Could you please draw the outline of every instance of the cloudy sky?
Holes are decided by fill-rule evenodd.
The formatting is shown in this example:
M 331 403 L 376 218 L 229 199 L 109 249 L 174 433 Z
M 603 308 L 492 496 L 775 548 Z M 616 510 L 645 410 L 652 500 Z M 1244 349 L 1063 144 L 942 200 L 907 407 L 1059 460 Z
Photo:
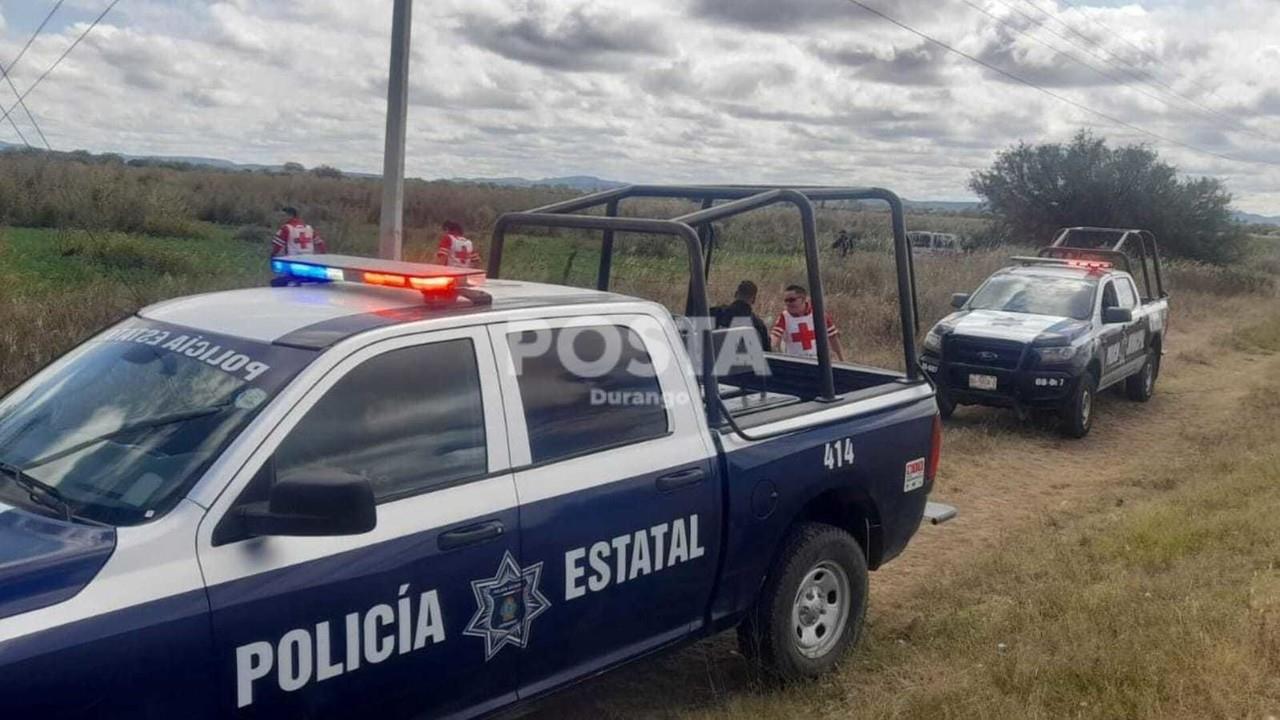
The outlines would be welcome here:
M 414 9 L 407 171 L 421 177 L 589 174 L 629 181 L 829 183 L 885 185 L 910 198 L 966 199 L 968 175 L 1010 142 L 1062 140 L 1084 127 L 1119 142 L 1150 142 L 1188 173 L 1223 177 L 1242 209 L 1280 215 L 1280 15 L 1277 0 L 858 0 L 965 53 L 1109 117 L 1092 114 L 961 57 L 843 0 L 421 0 Z M 218 157 L 243 162 L 329 164 L 350 170 L 381 171 L 391 0 L 124 0 L 27 99 L 54 148 Z M 110 0 L 66 0 L 12 73 L 18 88 L 30 86 Z M 56 0 L 0 0 L 0 62 L 10 63 Z M 19 142 L 6 122 L 0 141 Z M 19 127 L 34 139 L 28 120 L 18 112 Z M 1144 136 L 1116 119 L 1169 139 Z M 0 84 L 5 109 L 15 96 Z

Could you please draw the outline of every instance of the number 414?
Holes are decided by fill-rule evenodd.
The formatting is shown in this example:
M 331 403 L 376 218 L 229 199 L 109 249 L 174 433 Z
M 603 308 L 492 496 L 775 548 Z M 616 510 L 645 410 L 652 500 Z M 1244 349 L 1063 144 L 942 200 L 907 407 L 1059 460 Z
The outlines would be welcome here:
M 844 438 L 835 441 L 826 443 L 824 455 L 824 464 L 827 469 L 836 469 L 853 465 L 855 457 L 852 438 Z

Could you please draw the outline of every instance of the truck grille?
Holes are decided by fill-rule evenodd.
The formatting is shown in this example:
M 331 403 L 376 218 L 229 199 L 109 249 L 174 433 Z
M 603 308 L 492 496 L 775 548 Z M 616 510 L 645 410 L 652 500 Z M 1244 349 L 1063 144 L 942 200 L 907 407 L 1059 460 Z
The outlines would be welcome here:
M 949 362 L 1013 370 L 1019 368 L 1026 345 L 1013 341 L 951 335 L 944 339 L 944 359 Z

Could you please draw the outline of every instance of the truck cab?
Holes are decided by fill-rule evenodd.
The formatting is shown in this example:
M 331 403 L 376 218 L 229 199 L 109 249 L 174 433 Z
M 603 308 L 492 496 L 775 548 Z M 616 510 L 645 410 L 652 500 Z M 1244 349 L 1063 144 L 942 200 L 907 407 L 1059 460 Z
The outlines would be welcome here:
M 1163 289 L 1154 238 L 1135 234 L 1146 231 L 1116 231 L 1094 228 L 1073 228 L 1035 257 L 1014 257 L 1015 264 L 996 272 L 972 293 L 952 296 L 956 311 L 936 323 L 925 338 L 922 365 L 938 385 L 940 411 L 948 417 L 958 405 L 982 405 L 1012 408 L 1023 414 L 1040 408 L 1057 411 L 1064 434 L 1082 438 L 1092 428 L 1094 399 L 1098 392 L 1123 383 L 1129 398 L 1143 403 L 1152 396 L 1159 373 L 1168 318 L 1168 296 Z M 1083 244 L 1079 236 L 1109 238 L 1116 234 L 1143 239 L 1142 286 L 1135 279 L 1121 239 L 1117 246 L 1101 248 Z M 1154 272 L 1149 271 L 1146 259 L 1151 257 Z
M 809 678 L 829 669 L 856 643 L 866 609 L 868 574 L 901 553 L 924 518 L 944 519 L 954 512 L 927 500 L 939 462 L 940 429 L 933 388 L 921 375 L 764 353 L 750 327 L 715 330 L 707 323 L 698 228 L 753 203 L 789 202 L 813 210 L 806 193 L 740 188 L 663 188 L 674 196 L 722 199 L 725 205 L 675 221 L 582 215 L 556 208 L 506 216 L 497 225 L 489 272 L 331 255 L 282 257 L 271 262 L 280 285 L 183 298 L 154 305 L 93 337 L 0 400 L 0 690 L 17 717 L 479 717 L 525 702 L 654 651 L 736 628 L 744 649 L 780 678 Z M 657 303 L 613 293 L 503 279 L 499 264 L 507 228 L 532 225 L 669 233 L 690 249 L 692 314 L 679 318 Z M 592 197 L 602 203 L 658 191 L 623 188 Z M 897 199 L 883 191 L 848 190 L 837 197 Z M 804 238 L 817 257 L 811 222 Z

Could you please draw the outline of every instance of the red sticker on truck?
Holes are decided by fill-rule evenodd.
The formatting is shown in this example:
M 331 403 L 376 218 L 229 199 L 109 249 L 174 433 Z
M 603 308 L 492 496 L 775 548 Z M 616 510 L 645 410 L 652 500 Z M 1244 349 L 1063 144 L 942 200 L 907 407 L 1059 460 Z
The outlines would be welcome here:
M 905 466 L 904 481 L 904 492 L 909 492 L 921 488 L 924 484 L 926 461 L 923 457 L 908 462 Z

